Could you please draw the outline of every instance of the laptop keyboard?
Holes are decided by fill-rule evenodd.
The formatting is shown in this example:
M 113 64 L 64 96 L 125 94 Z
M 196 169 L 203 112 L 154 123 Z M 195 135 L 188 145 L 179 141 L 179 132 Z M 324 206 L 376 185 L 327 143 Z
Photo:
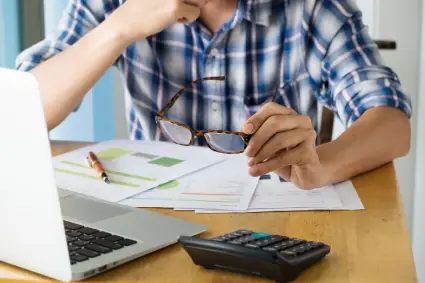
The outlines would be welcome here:
M 65 230 L 71 262 L 72 265 L 88 260 L 91 258 L 95 258 L 108 253 L 136 244 L 136 241 L 95 229 L 70 222 L 64 221 Z

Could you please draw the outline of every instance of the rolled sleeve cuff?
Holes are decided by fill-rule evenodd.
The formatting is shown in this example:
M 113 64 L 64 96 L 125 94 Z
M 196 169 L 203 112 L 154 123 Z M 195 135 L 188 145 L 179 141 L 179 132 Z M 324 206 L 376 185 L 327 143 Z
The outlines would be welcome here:
M 338 111 L 340 116 L 347 127 L 355 122 L 368 110 L 377 107 L 381 107 L 383 106 L 396 108 L 405 113 L 408 117 L 410 119 L 412 115 L 412 109 L 411 98 L 402 90 L 398 81 L 393 81 L 389 79 L 380 79 L 373 82 L 366 81 L 352 87 L 358 89 L 355 91 L 349 88 L 342 91 L 339 96 L 341 97 L 339 103 Z M 353 95 L 349 93 L 355 93 Z

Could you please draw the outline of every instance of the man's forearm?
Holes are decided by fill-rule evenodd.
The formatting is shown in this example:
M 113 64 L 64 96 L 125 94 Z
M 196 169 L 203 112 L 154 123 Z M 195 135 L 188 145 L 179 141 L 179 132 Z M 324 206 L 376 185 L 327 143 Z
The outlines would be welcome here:
M 29 72 L 35 75 L 39 83 L 43 101 L 48 129 L 51 130 L 63 121 L 81 101 L 84 96 L 95 83 L 114 62 L 119 56 L 128 44 L 120 35 L 113 17 L 111 17 L 103 23 L 93 30 L 71 47 L 39 65 Z
M 410 123 L 406 115 L 399 110 L 387 107 L 379 107 L 369 110 L 363 115 L 336 140 L 326 144 L 320 145 L 317 149 L 319 157 L 325 169 L 324 183 L 329 184 L 335 183 L 349 179 L 359 174 L 376 168 L 408 153 L 410 146 Z

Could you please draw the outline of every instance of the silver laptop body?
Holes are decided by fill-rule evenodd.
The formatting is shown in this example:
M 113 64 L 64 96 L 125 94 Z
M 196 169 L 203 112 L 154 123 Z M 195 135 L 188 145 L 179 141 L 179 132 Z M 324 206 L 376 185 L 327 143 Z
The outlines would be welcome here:
M 135 209 L 102 201 L 57 188 L 51 160 L 51 150 L 37 81 L 31 74 L 0 68 L 0 223 L 2 232 L 0 234 L 0 261 L 4 262 L 62 281 L 78 281 L 92 276 L 154 251 L 175 243 L 180 235 L 195 235 L 207 230 L 204 225 L 193 223 L 140 209 Z M 83 231 L 100 230 L 94 234 L 102 232 L 103 238 L 94 237 L 89 243 L 95 242 L 100 243 L 112 236 L 122 240 L 114 242 L 121 248 L 109 247 L 109 253 L 105 250 L 96 252 L 82 261 L 71 260 L 67 241 L 80 241 L 81 236 L 76 236 L 80 230 L 67 229 L 64 220 L 86 227 Z M 80 249 L 94 251 L 85 245 Z M 95 247 L 108 248 L 95 243 Z M 128 246 L 118 243 L 129 243 L 134 243 Z M 73 258 L 81 252 L 72 253 Z

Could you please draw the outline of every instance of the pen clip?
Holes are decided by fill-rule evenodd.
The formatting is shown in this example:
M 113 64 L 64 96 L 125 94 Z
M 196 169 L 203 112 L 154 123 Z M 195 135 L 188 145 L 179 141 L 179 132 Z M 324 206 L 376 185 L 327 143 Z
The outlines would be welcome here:
M 89 155 L 88 157 L 87 155 L 86 160 L 90 168 L 93 168 L 93 165 L 90 160 Z

